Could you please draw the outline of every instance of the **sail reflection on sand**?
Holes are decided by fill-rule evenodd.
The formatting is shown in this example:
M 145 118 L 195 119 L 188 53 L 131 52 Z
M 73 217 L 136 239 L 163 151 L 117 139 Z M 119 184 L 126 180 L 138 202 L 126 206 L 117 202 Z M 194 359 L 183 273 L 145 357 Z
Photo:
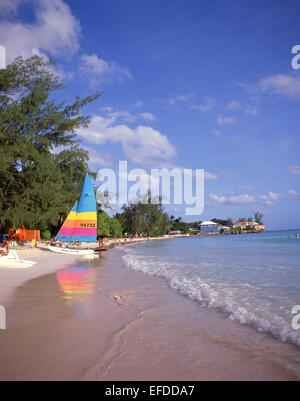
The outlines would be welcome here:
M 59 286 L 63 293 L 62 297 L 65 301 L 67 305 L 74 307 L 74 311 L 76 315 L 84 316 L 87 314 L 84 310 L 84 304 L 86 304 L 89 297 L 93 294 L 95 289 L 96 271 L 96 267 L 89 267 L 85 265 L 81 267 L 75 266 L 70 266 L 61 270 L 57 272 L 56 276 Z

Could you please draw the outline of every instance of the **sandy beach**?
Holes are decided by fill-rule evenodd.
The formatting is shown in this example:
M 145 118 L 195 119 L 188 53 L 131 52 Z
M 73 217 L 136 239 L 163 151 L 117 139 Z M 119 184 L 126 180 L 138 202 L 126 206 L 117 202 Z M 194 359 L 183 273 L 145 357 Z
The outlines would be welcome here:
M 7 311 L 7 330 L 0 330 L 0 380 L 300 380 L 300 352 L 295 346 L 281 343 L 267 335 L 228 319 L 220 312 L 206 308 L 170 289 L 165 281 L 128 268 L 121 262 L 122 248 L 116 248 L 105 253 L 99 260 L 82 261 L 80 269 L 73 267 L 78 257 L 52 254 L 39 250 L 28 251 L 28 258 L 36 259 L 37 265 L 27 271 L 0 271 L 0 298 Z
M 21 259 L 34 261 L 37 263 L 29 268 L 22 269 L 6 268 L 0 268 L 0 303 L 3 303 L 11 294 L 14 289 L 29 280 L 45 274 L 53 272 L 61 268 L 65 264 L 74 263 L 78 257 L 71 255 L 55 255 L 47 250 L 35 248 L 30 248 L 22 250 L 18 250 Z

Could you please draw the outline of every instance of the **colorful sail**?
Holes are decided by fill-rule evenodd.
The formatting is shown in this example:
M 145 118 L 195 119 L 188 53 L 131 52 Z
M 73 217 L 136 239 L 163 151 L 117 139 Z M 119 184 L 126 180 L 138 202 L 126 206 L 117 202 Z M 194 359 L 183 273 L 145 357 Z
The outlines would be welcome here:
M 66 242 L 74 241 L 83 242 L 96 242 L 97 238 L 97 219 L 96 202 L 94 190 L 91 180 L 87 173 L 84 183 L 81 195 L 77 209 L 76 213 L 72 214 L 74 207 L 72 210 L 65 223 L 58 234 L 56 238 L 59 240 Z M 69 224 L 67 222 L 70 217 Z M 66 222 L 67 226 L 65 227 Z
M 57 240 L 65 242 L 69 242 L 72 241 L 71 237 L 72 237 L 74 225 L 75 224 L 77 211 L 78 201 L 76 201 L 76 202 L 68 216 L 60 230 L 56 237 Z

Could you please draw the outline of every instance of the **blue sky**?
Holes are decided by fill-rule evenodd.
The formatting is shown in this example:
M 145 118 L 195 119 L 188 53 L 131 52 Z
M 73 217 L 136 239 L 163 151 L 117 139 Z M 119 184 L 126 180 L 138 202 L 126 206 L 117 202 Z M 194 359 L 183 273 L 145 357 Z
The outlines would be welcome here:
M 58 72 L 69 87 L 60 96 L 69 100 L 75 95 L 87 95 L 102 89 L 105 95 L 84 111 L 92 116 L 90 128 L 78 133 L 90 155 L 92 168 L 109 167 L 116 168 L 118 160 L 128 160 L 129 168 L 181 167 L 193 169 L 205 168 L 205 212 L 196 219 L 249 217 L 257 210 L 262 210 L 267 229 L 300 228 L 300 169 L 299 144 L 300 69 L 295 71 L 291 65 L 293 45 L 300 44 L 300 3 L 296 1 L 213 1 L 207 2 L 195 0 L 90 0 L 86 2 L 74 0 L 0 0 L 0 43 L 6 47 L 8 62 L 18 55 L 29 56 L 34 52 L 48 57 L 53 56 L 59 61 Z M 168 212 L 192 222 L 194 216 L 184 216 L 184 207 L 168 206 Z

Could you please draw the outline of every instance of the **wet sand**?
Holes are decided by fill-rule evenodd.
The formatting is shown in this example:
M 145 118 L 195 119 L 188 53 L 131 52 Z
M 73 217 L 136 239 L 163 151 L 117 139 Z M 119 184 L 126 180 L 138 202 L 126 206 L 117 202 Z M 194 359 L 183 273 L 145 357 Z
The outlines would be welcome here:
M 84 261 L 80 269 L 69 267 L 57 272 L 34 278 L 19 286 L 11 297 L 7 298 L 5 304 L 7 311 L 7 330 L 0 330 L 0 380 L 300 380 L 300 351 L 295 346 L 283 343 L 251 328 L 229 320 L 223 313 L 206 308 L 174 291 L 163 280 L 126 268 L 121 259 L 121 249 L 116 248 L 104 254 L 101 262 Z
M 66 263 L 74 263 L 79 257 L 75 255 L 57 255 L 45 249 L 31 248 L 18 251 L 20 258 L 26 260 L 31 260 L 36 262 L 36 264 L 29 268 L 8 268 L 0 267 L 0 305 L 11 295 L 13 290 L 18 286 L 33 278 L 58 270 Z

